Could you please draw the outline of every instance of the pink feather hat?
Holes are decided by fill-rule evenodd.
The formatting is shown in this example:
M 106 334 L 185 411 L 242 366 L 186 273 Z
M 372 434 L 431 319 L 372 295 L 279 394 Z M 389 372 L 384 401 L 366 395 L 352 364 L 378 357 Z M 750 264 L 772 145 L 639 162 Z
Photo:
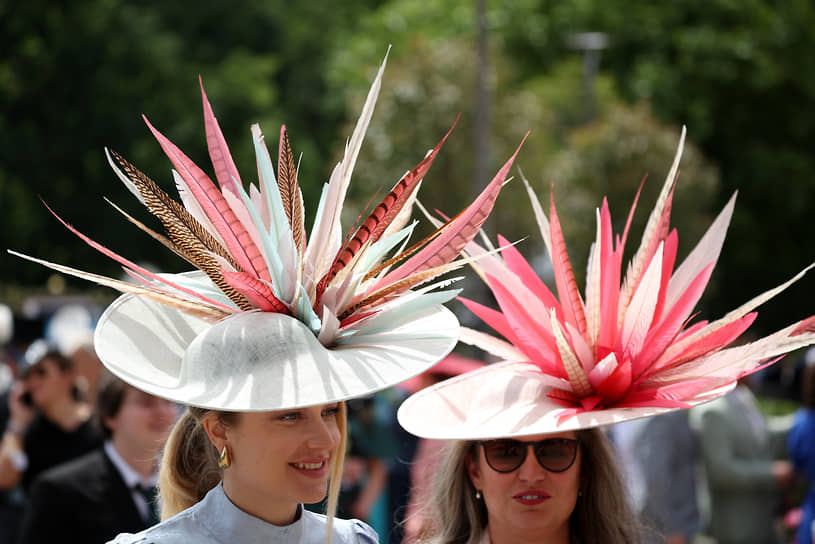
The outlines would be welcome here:
M 465 250 L 480 259 L 472 265 L 492 290 L 501 312 L 462 298 L 462 302 L 506 340 L 463 328 L 460 340 L 477 346 L 506 361 L 450 379 L 410 396 L 399 409 L 398 418 L 404 429 L 421 437 L 447 439 L 481 439 L 551 433 L 605 425 L 688 407 L 717 398 L 733 388 L 738 379 L 778 360 L 783 354 L 815 343 L 815 315 L 753 342 L 729 347 L 756 319 L 754 309 L 800 278 L 811 266 L 783 284 L 756 297 L 716 321 L 689 323 L 719 255 L 736 200 L 734 195 L 683 264 L 674 270 L 677 248 L 677 232 L 669 228 L 671 204 L 685 133 L 683 129 L 676 157 L 647 224 L 642 241 L 623 278 L 621 261 L 633 210 L 633 206 L 622 236 L 613 236 L 607 200 L 597 212 L 597 236 L 590 255 L 585 296 L 578 291 L 553 201 L 548 220 L 535 194 L 525 180 L 542 236 L 552 258 L 558 297 L 554 297 L 520 253 L 503 239 L 500 258 L 471 242 Z
M 252 126 L 258 169 L 258 185 L 245 188 L 202 87 L 206 139 L 217 183 L 148 122 L 148 126 L 176 169 L 172 173 L 182 202 L 177 202 L 115 151 L 107 154 L 116 175 L 166 228 L 167 238 L 125 214 L 129 220 L 198 269 L 183 274 L 156 274 L 104 247 L 58 218 L 68 228 L 93 247 L 120 263 L 136 283 L 129 283 L 14 253 L 62 272 L 94 281 L 126 293 L 108 307 L 95 328 L 95 347 L 103 363 L 116 375 L 140 389 L 185 404 L 221 410 L 266 411 L 329 403 L 371 393 L 417 375 L 448 354 L 457 341 L 459 329 L 456 317 L 442 305 L 459 292 L 437 277 L 466 264 L 468 259 L 457 259 L 462 248 L 471 241 L 490 212 L 513 161 L 514 154 L 474 202 L 429 237 L 405 250 L 415 223 L 408 223 L 417 188 L 449 134 L 391 189 L 385 198 L 344 235 L 340 222 L 344 200 L 356 160 L 381 84 L 385 61 L 378 72 L 343 157 L 324 186 L 310 237 L 305 233 L 305 209 L 285 126 L 281 130 L 276 172 L 259 127 Z

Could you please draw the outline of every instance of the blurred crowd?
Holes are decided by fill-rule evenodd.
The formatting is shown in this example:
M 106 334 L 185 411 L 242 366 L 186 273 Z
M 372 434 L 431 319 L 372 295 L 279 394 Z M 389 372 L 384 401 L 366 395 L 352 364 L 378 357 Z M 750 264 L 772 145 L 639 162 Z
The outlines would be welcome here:
M 157 522 L 156 485 L 161 450 L 180 407 L 134 389 L 106 372 L 93 349 L 93 329 L 101 309 L 86 301 L 40 306 L 34 311 L 19 314 L 0 304 L 0 543 L 105 542 L 120 532 L 135 532 Z M 627 480 L 630 495 L 652 537 L 647 542 L 737 544 L 812 543 L 815 514 L 815 348 L 798 359 L 793 358 L 743 380 L 729 395 L 695 408 L 615 425 L 608 429 Z M 417 438 L 403 431 L 395 419 L 396 409 L 407 396 L 442 379 L 477 368 L 485 363 L 452 354 L 423 375 L 369 397 L 348 401 L 349 443 L 337 516 L 364 520 L 377 531 L 383 544 L 414 543 L 422 528 L 423 507 L 444 442 Z M 323 504 L 307 505 L 318 512 Z M 783 410 L 767 409 L 780 404 Z

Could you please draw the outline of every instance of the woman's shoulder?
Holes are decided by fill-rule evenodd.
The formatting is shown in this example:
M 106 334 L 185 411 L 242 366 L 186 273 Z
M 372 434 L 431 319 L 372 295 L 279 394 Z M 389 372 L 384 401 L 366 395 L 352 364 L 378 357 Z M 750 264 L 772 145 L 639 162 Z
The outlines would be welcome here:
M 195 506 L 157 525 L 135 534 L 122 533 L 107 544 L 221 544 L 194 513 Z M 377 533 L 368 525 L 356 519 L 350 520 L 334 519 L 332 534 L 332 544 L 378 544 L 379 540 Z M 302 544 L 324 544 L 327 521 L 326 516 L 305 511 L 304 516 L 304 534 L 308 535 Z
M 377 544 L 379 540 L 378 534 L 368 525 L 360 520 L 354 519 L 349 520 L 334 518 L 332 532 L 332 544 Z M 325 515 L 304 511 L 304 516 L 307 516 L 307 524 L 304 528 L 306 534 L 321 535 L 325 535 L 325 529 L 319 530 L 315 527 L 308 528 L 308 525 L 326 527 L 328 519 Z M 324 538 L 325 537 L 321 537 L 321 542 Z
M 124 533 L 120 534 L 107 544 L 188 544 L 192 543 L 201 544 L 216 544 L 217 541 L 212 538 L 209 532 L 204 529 L 201 524 L 193 521 L 192 509 L 188 509 L 161 523 L 137 533 Z

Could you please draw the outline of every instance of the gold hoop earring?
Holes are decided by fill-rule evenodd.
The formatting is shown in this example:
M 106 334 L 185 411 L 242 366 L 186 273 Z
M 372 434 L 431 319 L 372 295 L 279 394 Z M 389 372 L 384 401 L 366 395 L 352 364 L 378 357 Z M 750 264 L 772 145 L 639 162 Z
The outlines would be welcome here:
M 231 459 L 229 453 L 228 448 L 225 444 L 219 457 L 218 466 L 223 469 L 229 468 L 231 464 Z

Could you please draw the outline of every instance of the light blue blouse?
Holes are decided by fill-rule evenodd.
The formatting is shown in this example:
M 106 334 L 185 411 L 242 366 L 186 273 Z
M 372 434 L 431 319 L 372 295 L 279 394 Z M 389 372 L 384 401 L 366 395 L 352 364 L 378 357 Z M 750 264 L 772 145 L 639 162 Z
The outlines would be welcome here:
M 159 524 L 136 534 L 121 534 L 109 544 L 290 544 L 326 544 L 327 516 L 313 513 L 300 507 L 301 515 L 297 521 L 287 526 L 275 526 L 245 512 L 230 502 L 220 483 L 207 494 L 202 501 Z M 332 544 L 378 544 L 378 536 L 372 528 L 361 521 L 334 519 Z

